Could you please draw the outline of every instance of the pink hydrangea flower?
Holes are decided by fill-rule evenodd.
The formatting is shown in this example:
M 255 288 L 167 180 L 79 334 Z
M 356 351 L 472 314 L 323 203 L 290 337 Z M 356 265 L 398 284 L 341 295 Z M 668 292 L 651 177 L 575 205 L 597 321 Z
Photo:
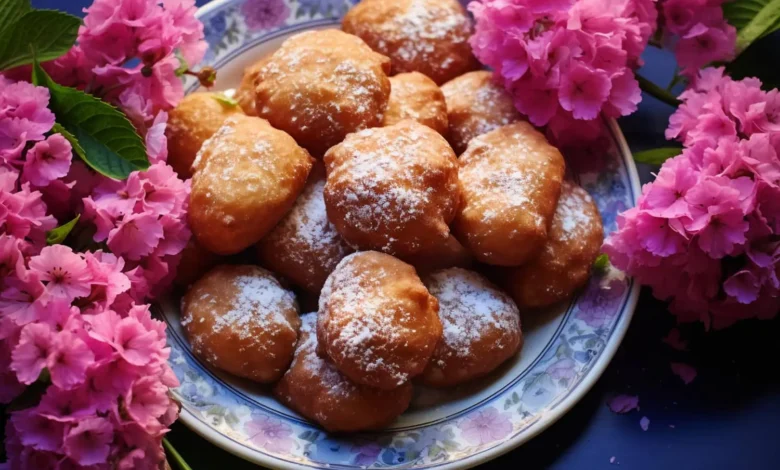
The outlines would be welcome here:
M 696 78 L 699 69 L 714 62 L 724 62 L 732 60 L 736 53 L 736 29 L 724 19 L 721 5 L 725 0 L 661 0 L 662 18 L 662 26 L 666 34 L 668 42 L 673 43 L 678 63 L 681 69 L 681 73 L 689 78 Z
M 40 192 L 31 190 L 28 184 L 23 184 L 17 191 L 15 182 L 16 178 L 15 173 L 5 172 L 0 168 L 0 182 L 5 181 L 5 187 L 0 187 L 0 228 L 8 235 L 23 241 L 24 244 L 39 247 L 45 244 L 46 232 L 57 226 L 57 220 L 47 214 L 46 206 L 42 201 L 42 196 Z M 14 179 L 5 178 L 1 175 L 10 176 Z
M 562 129 L 591 138 L 600 135 L 589 132 L 594 128 L 588 123 L 600 116 L 617 117 L 634 112 L 641 98 L 638 84 L 633 75 L 633 69 L 640 65 L 640 56 L 655 28 L 656 10 L 653 0 L 588 0 L 551 2 L 488 0 L 470 2 L 469 7 L 476 20 L 476 31 L 470 42 L 475 54 L 480 61 L 494 69 L 497 77 L 514 97 L 516 107 L 536 126 L 548 125 L 548 135 L 557 142 Z M 583 131 L 577 133 L 577 127 L 584 127 Z
M 71 166 L 72 154 L 72 148 L 70 143 L 60 134 L 53 134 L 43 141 L 36 143 L 34 147 L 27 152 L 23 170 L 23 177 L 34 185 L 39 186 L 44 186 L 48 184 L 52 181 L 63 177 L 67 175 Z
M 18 432 L 18 437 L 22 445 L 28 446 L 39 451 L 45 451 L 54 452 L 59 450 L 63 443 L 63 438 L 66 426 L 62 423 L 38 414 L 31 410 L 27 410 L 11 416 L 11 423 Z
M 36 323 L 28 325 L 22 329 L 19 341 L 12 354 L 12 358 L 11 369 L 15 371 L 20 382 L 29 385 L 36 381 L 47 364 L 48 359 L 53 349 L 53 345 L 54 333 L 49 325 Z
M 74 253 L 71 248 L 61 245 L 54 245 L 43 248 L 40 254 L 30 259 L 29 265 L 31 270 L 37 273 L 42 281 L 46 283 L 46 290 L 51 296 L 64 299 L 70 302 L 77 298 L 88 296 L 91 290 L 89 284 L 90 277 L 86 261 L 80 256 Z
M 94 359 L 94 355 L 85 342 L 80 339 L 74 334 L 68 331 L 61 331 L 54 338 L 52 351 L 47 359 L 47 366 L 49 370 L 53 384 L 63 389 L 70 389 L 84 382 L 87 369 Z
M 106 463 L 110 450 L 110 445 L 114 438 L 114 426 L 107 420 L 103 418 L 90 418 L 81 421 L 67 432 L 64 439 L 64 449 L 67 456 L 80 465 L 87 466 Z
M 144 377 L 135 381 L 131 388 L 125 396 L 125 406 L 128 413 L 136 423 L 146 428 L 160 427 L 158 419 L 164 415 L 168 408 L 169 401 L 168 394 L 168 388 L 161 383 L 157 377 Z
M 766 108 L 774 95 L 761 90 L 761 83 L 754 79 L 735 81 L 723 75 L 723 69 L 704 69 L 693 86 L 681 95 L 682 105 L 670 119 L 667 137 L 681 140 L 686 147 L 681 155 L 665 162 L 654 182 L 644 186 L 637 208 L 625 212 L 618 219 L 618 230 L 607 239 L 604 249 L 613 263 L 653 289 L 655 297 L 670 301 L 670 310 L 682 321 L 701 321 L 707 326 L 722 328 L 744 318 L 773 318 L 780 307 L 780 283 L 777 272 L 780 250 L 775 242 L 780 224 L 780 158 L 780 131 L 770 121 L 751 110 Z
M 38 141 L 43 140 L 45 134 L 54 126 L 54 114 L 48 109 L 48 105 L 50 97 L 48 89 L 23 82 L 15 82 L 0 87 L 0 159 L 9 163 L 16 163 L 20 158 L 25 145 L 29 141 Z

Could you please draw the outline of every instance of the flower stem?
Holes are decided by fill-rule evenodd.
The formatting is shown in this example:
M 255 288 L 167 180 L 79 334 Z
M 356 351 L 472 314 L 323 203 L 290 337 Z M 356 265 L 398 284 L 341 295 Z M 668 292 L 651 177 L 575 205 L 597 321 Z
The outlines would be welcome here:
M 190 466 L 186 462 L 183 458 L 178 452 L 165 437 L 163 440 L 163 445 L 165 449 L 171 458 L 175 461 L 177 466 L 182 470 L 192 470 Z
M 642 90 L 653 96 L 657 99 L 671 106 L 676 107 L 682 103 L 677 98 L 668 91 L 664 89 L 638 74 L 637 73 L 636 77 Z

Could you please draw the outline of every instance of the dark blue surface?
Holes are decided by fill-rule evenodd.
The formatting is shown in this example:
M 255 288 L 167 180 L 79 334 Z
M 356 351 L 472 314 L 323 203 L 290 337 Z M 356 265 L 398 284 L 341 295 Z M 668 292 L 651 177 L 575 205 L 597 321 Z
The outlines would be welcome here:
M 674 323 L 662 304 L 643 291 L 634 320 L 617 356 L 597 384 L 573 410 L 541 435 L 522 447 L 486 465 L 484 469 L 611 469 L 610 458 L 614 456 L 620 468 L 643 470 L 707 469 L 712 470 L 780 470 L 780 373 L 778 347 L 780 343 L 780 321 L 746 322 L 723 332 L 704 333 L 696 326 L 682 329 L 691 338 L 691 353 L 682 353 L 671 350 L 660 341 Z M 619 122 L 633 151 L 664 145 L 663 135 L 671 108 L 646 95 L 638 112 Z M 207 443 L 178 423 L 169 438 L 195 470 L 222 468 L 241 470 L 255 468 Z M 674 59 L 667 53 L 650 48 L 645 55 L 644 76 L 660 84 L 667 84 L 674 69 Z M 614 393 L 639 394 L 641 411 L 622 415 L 612 414 L 605 405 L 607 398 Z M 63 9 L 78 15 L 92 0 L 33 0 L 34 7 Z M 688 387 L 670 373 L 669 361 L 688 362 L 698 368 L 699 376 Z M 779 60 L 776 36 L 771 45 L 765 47 L 767 60 Z M 648 432 L 641 431 L 639 420 L 643 415 L 651 419 Z M 650 179 L 650 168 L 639 168 L 644 182 Z

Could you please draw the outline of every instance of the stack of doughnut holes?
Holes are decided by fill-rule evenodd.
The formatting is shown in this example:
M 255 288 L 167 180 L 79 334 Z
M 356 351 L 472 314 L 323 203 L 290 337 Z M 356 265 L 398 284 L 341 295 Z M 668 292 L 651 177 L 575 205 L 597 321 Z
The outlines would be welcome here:
M 518 354 L 523 344 L 520 317 L 568 299 L 586 283 L 604 235 L 598 211 L 587 192 L 565 178 L 565 161 L 559 151 L 515 110 L 511 97 L 476 62 L 467 43 L 473 26 L 457 0 L 363 0 L 345 15 L 341 30 L 307 31 L 288 38 L 277 51 L 248 68 L 232 99 L 209 91 L 190 94 L 170 114 L 168 129 L 169 162 L 182 178 L 191 178 L 189 222 L 194 235 L 181 260 L 177 282 L 185 292 L 181 302 L 181 321 L 194 354 L 213 367 L 262 384 L 271 384 L 278 400 L 332 433 L 385 428 L 409 407 L 415 386 L 451 388 L 487 375 Z

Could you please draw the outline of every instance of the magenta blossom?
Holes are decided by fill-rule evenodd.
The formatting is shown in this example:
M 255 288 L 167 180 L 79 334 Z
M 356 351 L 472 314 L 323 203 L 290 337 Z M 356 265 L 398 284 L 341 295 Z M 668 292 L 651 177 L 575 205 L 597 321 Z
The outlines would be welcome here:
M 736 54 L 736 29 L 727 22 L 723 16 L 722 5 L 725 0 L 660 0 L 662 24 L 668 42 L 672 42 L 682 74 L 691 79 L 695 79 L 699 70 L 708 64 L 732 60 Z
M 27 153 L 23 171 L 23 178 L 37 186 L 44 186 L 48 184 L 52 181 L 63 177 L 67 175 L 71 166 L 72 154 L 72 148 L 70 143 L 60 134 L 53 134 L 44 141 L 39 142 L 31 149 Z
M 43 140 L 45 135 L 54 126 L 54 114 L 48 109 L 48 105 L 50 97 L 48 89 L 23 82 L 17 82 L 0 85 L 0 160 L 9 163 L 18 163 L 25 145 L 29 141 L 38 141 Z
M 488 0 L 470 2 L 469 9 L 476 18 L 476 31 L 471 40 L 473 51 L 480 61 L 494 69 L 496 76 L 513 95 L 516 107 L 536 126 L 549 125 L 548 135 L 561 145 L 568 139 L 595 138 L 599 133 L 593 133 L 590 123 L 600 116 L 619 117 L 634 112 L 641 98 L 638 84 L 632 72 L 640 63 L 640 56 L 655 28 L 656 9 L 653 0 L 589 0 L 552 2 Z
M 609 237 L 604 246 L 613 264 L 652 288 L 656 297 L 670 301 L 670 309 L 682 321 L 700 321 L 719 329 L 744 318 L 773 318 L 780 308 L 780 283 L 778 272 L 780 245 L 776 242 L 780 221 L 780 129 L 767 115 L 760 115 L 750 110 L 765 109 L 774 99 L 773 93 L 762 92 L 760 82 L 754 79 L 735 81 L 723 75 L 723 69 L 704 69 L 692 87 L 681 95 L 682 105 L 670 119 L 667 137 L 680 139 L 686 147 L 681 155 L 665 162 L 654 182 L 645 186 L 637 207 L 622 214 L 618 220 L 618 230 Z

